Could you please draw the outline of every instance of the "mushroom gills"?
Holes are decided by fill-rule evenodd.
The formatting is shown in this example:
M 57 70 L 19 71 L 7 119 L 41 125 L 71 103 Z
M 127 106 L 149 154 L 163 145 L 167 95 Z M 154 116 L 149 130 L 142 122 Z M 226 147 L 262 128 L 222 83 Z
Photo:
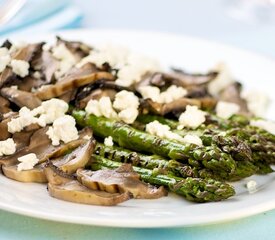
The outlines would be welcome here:
M 122 166 L 114 170 L 101 170 L 95 171 L 80 169 L 77 172 L 77 177 L 79 181 L 85 186 L 93 190 L 100 190 L 105 191 L 111 193 L 117 193 L 130 192 L 134 198 L 147 199 L 154 199 L 162 197 L 167 195 L 167 191 L 162 187 L 158 188 L 149 184 L 142 182 L 138 173 L 135 172 L 130 164 L 123 164 Z
M 84 186 L 76 180 L 74 179 L 73 175 L 67 174 L 63 172 L 55 166 L 49 161 L 44 169 L 44 171 L 48 181 L 48 190 L 50 195 L 55 198 L 66 201 L 78 203 L 94 205 L 113 206 L 128 200 L 131 198 L 131 194 L 129 192 L 119 193 L 109 193 L 102 191 L 92 190 Z

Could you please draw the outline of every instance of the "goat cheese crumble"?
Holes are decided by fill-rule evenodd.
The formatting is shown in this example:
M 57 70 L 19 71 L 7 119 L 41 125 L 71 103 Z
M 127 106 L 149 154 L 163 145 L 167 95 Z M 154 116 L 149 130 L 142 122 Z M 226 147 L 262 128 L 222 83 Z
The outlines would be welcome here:
M 219 63 L 213 70 L 218 72 L 218 74 L 215 79 L 214 79 L 209 83 L 208 88 L 209 93 L 214 96 L 217 96 L 220 92 L 231 84 L 234 83 L 234 80 L 228 67 L 225 63 Z
M 264 93 L 256 90 L 252 90 L 248 91 L 242 91 L 241 93 L 241 97 L 246 100 L 248 109 L 251 112 L 256 116 L 263 117 L 265 114 L 270 101 L 269 97 Z
M 53 55 L 55 58 L 59 60 L 59 68 L 55 73 L 55 77 L 58 78 L 62 76 L 76 64 L 76 60 L 74 56 L 70 51 L 65 45 L 66 44 L 62 43 L 52 49 Z
M 171 85 L 166 91 L 160 92 L 160 90 L 158 87 L 150 86 L 143 86 L 139 88 L 139 91 L 144 99 L 149 98 L 153 100 L 154 102 L 163 103 L 169 103 L 183 97 L 187 94 L 187 90 L 182 87 L 174 86 L 176 85 Z
M 127 90 L 122 90 L 115 95 L 115 99 L 113 103 L 113 107 L 118 110 L 124 110 L 129 108 L 133 108 L 137 109 L 139 105 L 139 100 L 137 96 L 132 92 L 126 91 Z
M 103 63 L 109 63 L 111 67 L 118 70 L 116 84 L 123 86 L 129 86 L 135 83 L 140 81 L 142 76 L 147 72 L 151 71 L 154 72 L 160 69 L 159 63 L 152 59 L 132 53 L 126 48 L 118 46 L 107 44 L 92 50 L 89 55 L 81 60 L 77 65 L 78 68 L 89 62 L 96 64 L 99 67 L 101 67 Z
M 27 154 L 18 158 L 19 163 L 20 162 L 17 166 L 17 170 L 19 171 L 26 170 L 34 169 L 33 168 L 39 161 L 39 160 L 36 155 L 37 154 L 32 153 L 28 153 L 30 154 Z
M 249 193 L 251 194 L 256 192 L 257 190 L 257 182 L 253 180 L 251 180 L 247 182 L 246 185 L 247 188 Z
M 253 126 L 261 128 L 274 135 L 275 135 L 275 122 L 270 121 L 266 120 L 251 120 L 250 123 L 251 126 Z
M 53 123 L 52 127 L 49 127 L 49 129 L 46 133 L 52 141 L 52 145 L 57 146 L 61 143 L 59 142 L 62 141 L 65 143 L 78 139 L 79 136 L 78 133 L 77 129 L 75 125 L 76 125 L 75 119 L 72 116 L 66 115 L 56 119 Z
M 7 48 L 3 47 L 1 48 L 0 49 L 0 73 L 5 69 L 10 62 L 11 58 L 9 52 L 9 50 Z
M 138 111 L 139 101 L 138 97 L 135 96 L 134 93 L 124 90 L 119 92 L 115 95 L 115 99 L 112 105 L 111 98 L 107 97 L 103 97 L 98 100 L 90 100 L 87 105 L 85 109 L 85 111 L 89 114 L 93 114 L 99 117 L 99 116 L 103 116 L 107 118 L 118 119 L 119 119 L 128 124 L 130 124 L 134 122 L 137 117 L 139 112 Z
M 171 131 L 169 126 L 164 124 L 159 123 L 156 119 L 155 121 L 151 122 L 146 125 L 146 131 L 151 134 L 165 139 L 174 140 L 184 143 L 190 144 L 194 144 L 199 146 L 203 146 L 202 141 L 199 137 L 195 135 L 187 134 L 186 136 L 182 137 L 179 135 Z
M 180 124 L 179 129 L 185 127 L 196 128 L 200 126 L 201 124 L 205 122 L 206 118 L 205 119 L 206 114 L 207 113 L 199 109 L 198 108 L 197 106 L 193 106 L 187 105 L 186 108 L 185 112 L 184 112 L 180 115 L 179 120 Z
M 216 112 L 217 116 L 224 119 L 228 119 L 233 115 L 239 112 L 240 108 L 240 106 L 234 103 L 227 102 L 221 101 L 220 100 L 217 104 L 216 108 Z
M 22 60 L 18 60 L 15 59 L 11 60 L 10 64 L 13 72 L 17 75 L 18 75 L 23 78 L 24 77 L 26 77 L 29 73 L 30 64 L 26 61 Z
M 146 125 L 146 131 L 151 134 L 157 136 L 161 138 L 173 140 L 181 141 L 184 139 L 179 135 L 170 131 L 170 127 L 168 125 L 162 124 L 156 120 L 152 122 L 151 122 Z
M 113 144 L 113 139 L 110 135 L 108 138 L 107 136 L 104 140 L 104 145 L 107 146 L 112 147 L 114 143 Z
M 25 127 L 35 123 L 39 124 L 41 127 L 45 127 L 46 125 L 54 122 L 54 120 L 60 117 L 65 115 L 65 114 L 68 110 L 69 106 L 68 105 L 65 101 L 59 99 L 53 98 L 52 99 L 42 102 L 41 106 L 38 107 L 32 110 L 31 110 L 26 107 L 22 107 L 19 111 L 19 116 L 16 118 L 11 119 L 11 121 L 7 123 L 8 127 L 8 131 L 11 133 L 19 132 L 23 130 L 24 128 Z
M 107 118 L 112 118 L 116 119 L 117 118 L 117 114 L 115 110 L 113 108 L 112 103 L 109 97 L 103 97 L 98 100 L 90 100 L 87 105 L 85 109 L 85 111 L 89 114 L 93 114 L 97 116 L 98 117 L 103 116 Z
M 128 108 L 126 109 L 125 109 L 121 111 L 120 111 L 118 115 L 119 119 L 128 124 L 130 124 L 134 122 L 138 115 L 139 114 L 138 109 L 134 108 Z
M 3 141 L 0 141 L 0 156 L 7 155 L 11 155 L 15 153 L 16 149 L 16 145 L 13 139 L 11 138 L 9 138 Z
M 199 146 L 203 146 L 203 143 L 200 137 L 196 135 L 190 134 L 188 134 L 183 137 L 183 142 L 185 143 L 194 144 Z

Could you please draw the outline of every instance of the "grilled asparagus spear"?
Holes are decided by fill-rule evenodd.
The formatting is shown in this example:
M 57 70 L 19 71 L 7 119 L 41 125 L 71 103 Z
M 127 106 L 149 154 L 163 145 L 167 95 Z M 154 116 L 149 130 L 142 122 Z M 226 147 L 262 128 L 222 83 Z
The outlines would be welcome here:
M 140 174 L 141 179 L 145 182 L 155 185 L 164 186 L 168 188 L 171 191 L 186 198 L 187 200 L 195 202 L 205 202 L 220 201 L 228 198 L 234 195 L 235 193 L 234 189 L 231 185 L 210 179 L 193 178 L 189 177 L 184 179 L 177 177 L 165 175 L 155 175 L 153 171 L 146 169 L 138 167 L 133 167 L 136 172 Z M 93 154 L 91 162 L 91 166 L 92 170 L 109 169 L 114 169 L 120 167 L 122 163 L 112 161 Z

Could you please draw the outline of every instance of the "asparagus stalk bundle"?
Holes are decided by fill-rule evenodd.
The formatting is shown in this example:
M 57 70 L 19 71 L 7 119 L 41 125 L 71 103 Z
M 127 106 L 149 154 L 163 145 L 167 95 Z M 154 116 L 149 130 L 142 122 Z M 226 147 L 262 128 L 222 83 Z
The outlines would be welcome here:
M 234 188 L 228 184 L 217 181 L 212 179 L 190 178 L 181 178 L 173 176 L 163 175 L 157 175 L 151 170 L 146 169 L 138 167 L 133 167 L 136 172 L 140 174 L 140 178 L 145 182 L 155 185 L 163 186 L 167 187 L 170 191 L 175 193 L 184 197 L 188 200 L 195 202 L 207 202 L 220 201 L 229 198 L 235 194 Z M 112 161 L 101 157 L 102 156 L 92 155 L 91 166 L 92 170 L 109 169 L 114 169 L 120 167 L 122 163 Z
M 141 127 L 150 122 L 156 120 L 171 127 L 175 133 L 183 136 L 191 133 L 199 136 L 202 140 L 204 144 L 208 146 L 214 144 L 221 148 L 225 152 L 231 154 L 235 160 L 240 160 L 259 161 L 269 163 L 275 163 L 275 136 L 261 129 L 245 124 L 249 122 L 245 116 L 235 115 L 229 120 L 221 119 L 212 115 L 211 116 L 219 120 L 220 124 L 223 124 L 223 130 L 212 125 L 209 126 L 203 125 L 199 128 L 195 130 L 185 130 L 187 129 L 177 130 L 178 122 L 158 116 L 150 115 L 140 115 L 135 126 Z M 233 123 L 235 119 L 237 123 Z
M 125 163 L 129 163 L 135 166 L 153 170 L 158 172 L 181 177 L 211 178 L 217 180 L 221 180 L 236 181 L 241 179 L 252 175 L 258 171 L 258 167 L 254 165 L 250 162 L 241 161 L 237 162 L 237 167 L 234 173 L 218 172 L 214 172 L 210 170 L 205 168 L 193 167 L 187 164 L 181 163 L 175 160 L 168 160 L 156 155 L 151 155 L 151 156 L 135 152 L 122 148 L 114 146 L 110 147 L 99 143 L 97 143 L 95 150 L 95 154 L 113 161 Z
M 85 112 L 76 110 L 72 113 L 79 125 L 92 127 L 95 135 L 101 137 L 106 137 L 111 136 L 113 139 L 119 146 L 131 149 L 135 151 L 149 153 L 159 155 L 165 158 L 169 158 L 188 163 L 192 166 L 198 167 L 202 166 L 215 172 L 226 172 L 231 173 L 235 171 L 236 163 L 229 154 L 223 152 L 216 146 L 207 146 L 200 147 L 193 144 L 184 144 L 162 139 L 144 132 L 137 130 L 126 124 L 102 117 L 98 117 L 94 115 L 85 115 Z

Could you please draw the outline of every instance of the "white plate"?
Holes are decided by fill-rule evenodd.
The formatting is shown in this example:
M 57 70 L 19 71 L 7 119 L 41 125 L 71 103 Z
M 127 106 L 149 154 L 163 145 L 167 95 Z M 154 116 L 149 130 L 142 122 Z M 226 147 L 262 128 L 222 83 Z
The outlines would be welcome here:
M 0 208 L 13 212 L 39 218 L 65 222 L 106 226 L 133 227 L 151 227 L 190 226 L 222 222 L 252 215 L 275 208 L 275 188 L 274 173 L 266 176 L 253 176 L 235 185 L 237 192 L 236 196 L 226 201 L 214 203 L 198 204 L 187 202 L 183 198 L 172 195 L 156 200 L 131 200 L 115 207 L 107 207 L 83 205 L 61 201 L 50 197 L 47 192 L 45 185 L 37 184 L 27 184 L 16 182 L 0 176 Z M 254 88 L 262 88 L 271 94 L 274 90 L 275 62 L 248 52 L 223 45 L 187 37 L 157 33 L 124 31 L 97 30 L 89 31 L 80 30 L 60 33 L 63 37 L 73 40 L 79 40 L 91 43 L 115 42 L 129 47 L 136 51 L 141 52 L 158 59 L 166 66 L 175 66 L 190 70 L 205 71 L 219 61 L 224 61 L 229 64 L 235 77 L 243 82 L 248 86 Z M 245 184 L 250 178 L 257 181 L 260 190 L 253 194 L 248 193 Z M 41 40 L 46 41 L 53 40 L 53 35 L 36 37 L 27 35 L 19 37 L 26 41 L 32 41 Z M 269 117 L 273 117 L 270 110 Z M 273 115 L 275 109 L 273 104 Z

